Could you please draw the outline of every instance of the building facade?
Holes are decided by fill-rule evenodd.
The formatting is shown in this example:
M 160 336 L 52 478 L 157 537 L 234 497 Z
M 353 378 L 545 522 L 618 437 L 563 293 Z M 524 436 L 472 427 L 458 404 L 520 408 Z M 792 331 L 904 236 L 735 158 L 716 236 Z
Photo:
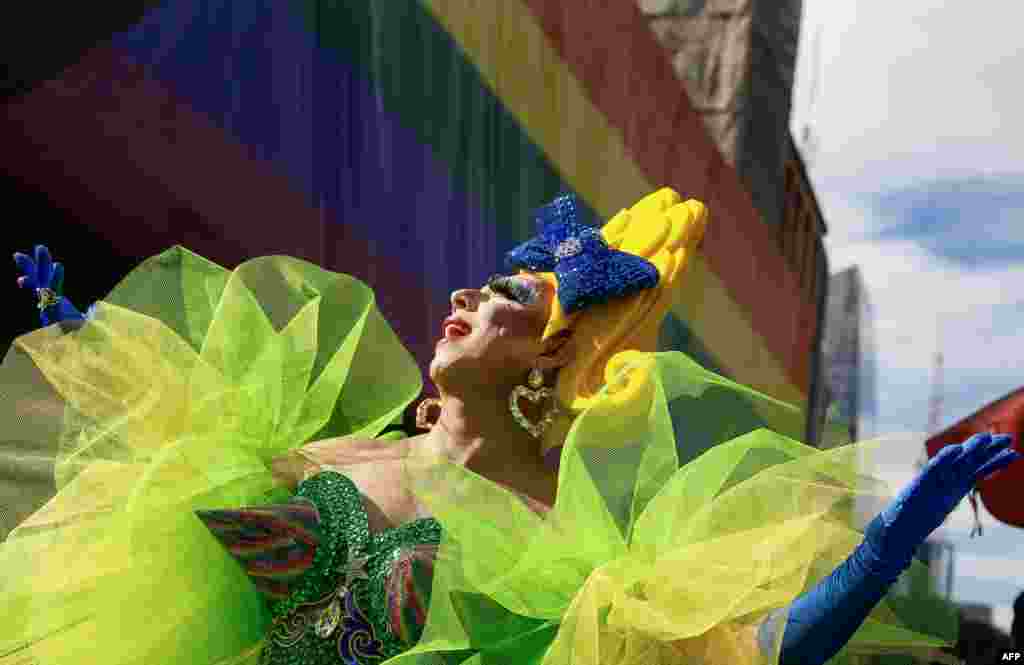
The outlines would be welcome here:
M 825 314 L 826 322 L 822 348 L 822 404 L 825 409 L 824 420 L 829 426 L 822 431 L 827 430 L 828 446 L 869 438 L 875 434 L 874 425 L 877 415 L 876 360 L 872 310 L 859 269 L 855 265 L 831 277 Z
M 796 31 L 790 2 L 710 2 L 671 10 L 706 27 L 685 38 L 678 54 L 650 15 L 635 3 L 592 3 L 585 0 L 515 0 L 478 4 L 472 12 L 452 2 L 314 1 L 177 0 L 159 3 L 137 0 L 113 14 L 83 13 L 74 24 L 81 34 L 50 48 L 48 15 L 28 13 L 9 43 L 9 80 L 0 121 L 0 173 L 8 203 L 39 223 L 18 230 L 16 249 L 46 241 L 68 268 L 68 295 L 82 306 L 100 297 L 135 263 L 179 243 L 229 268 L 256 255 L 289 254 L 359 278 L 375 290 L 378 306 L 426 372 L 441 321 L 448 313 L 453 289 L 480 284 L 501 266 L 504 252 L 534 233 L 531 211 L 560 192 L 572 191 L 601 219 L 665 185 L 707 204 L 714 218 L 662 332 L 663 347 L 684 350 L 716 371 L 805 410 L 813 398 L 824 289 L 821 220 L 805 177 L 786 178 L 794 157 L 787 127 Z M 709 110 L 726 84 L 733 86 L 721 114 Z M 717 68 L 722 59 L 736 58 L 734 66 Z
M 647 25 L 666 55 L 689 100 L 727 165 L 734 168 L 776 249 L 795 279 L 801 305 L 814 314 L 796 318 L 802 363 L 798 371 L 806 376 L 801 405 L 807 412 L 804 438 L 817 445 L 824 413 L 820 366 L 825 304 L 828 291 L 828 264 L 823 242 L 827 229 L 801 156 L 790 135 L 789 124 L 796 55 L 800 34 L 801 2 L 797 0 L 637 0 Z M 740 369 L 731 375 L 741 377 L 745 373 Z

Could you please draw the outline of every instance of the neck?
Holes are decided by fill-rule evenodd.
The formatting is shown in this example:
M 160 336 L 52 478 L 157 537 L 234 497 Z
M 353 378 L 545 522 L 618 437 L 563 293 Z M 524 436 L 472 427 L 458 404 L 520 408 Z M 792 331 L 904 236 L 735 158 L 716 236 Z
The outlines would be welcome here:
M 543 471 L 540 442 L 518 425 L 508 408 L 508 396 L 481 394 L 481 391 L 468 391 L 464 394 L 442 392 L 440 417 L 425 438 L 425 447 L 430 453 L 442 456 L 496 482 L 515 485 L 522 484 L 520 480 Z

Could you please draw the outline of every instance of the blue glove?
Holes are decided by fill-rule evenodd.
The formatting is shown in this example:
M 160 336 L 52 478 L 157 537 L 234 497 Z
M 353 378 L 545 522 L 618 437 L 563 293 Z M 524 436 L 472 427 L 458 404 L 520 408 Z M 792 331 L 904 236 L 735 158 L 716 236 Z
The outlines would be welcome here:
M 64 269 L 60 263 L 52 261 L 49 250 L 44 245 L 36 245 L 35 250 L 35 260 L 25 254 L 15 252 L 14 259 L 19 270 L 22 274 L 17 281 L 19 286 L 34 291 L 39 301 L 40 320 L 43 326 L 68 321 L 81 321 L 86 318 L 69 300 L 62 295 Z
M 908 551 L 913 552 L 945 519 L 978 482 L 990 474 L 1003 468 L 1022 456 L 1012 448 L 1012 437 L 1005 435 L 994 436 L 986 433 L 973 435 L 965 444 L 946 446 L 933 457 L 915 480 L 911 482 L 881 514 L 886 526 L 885 551 L 879 553 L 884 557 L 898 556 Z
M 978 434 L 965 443 L 944 447 L 921 472 L 867 527 L 864 540 L 848 558 L 824 580 L 791 603 L 781 646 L 780 665 L 823 664 L 842 648 L 899 576 L 911 563 L 914 553 L 932 531 L 938 527 L 979 480 L 1024 456 L 1010 448 L 1013 439 L 1005 435 Z M 785 618 L 786 607 L 771 614 L 761 627 L 761 649 L 771 655 L 772 625 Z

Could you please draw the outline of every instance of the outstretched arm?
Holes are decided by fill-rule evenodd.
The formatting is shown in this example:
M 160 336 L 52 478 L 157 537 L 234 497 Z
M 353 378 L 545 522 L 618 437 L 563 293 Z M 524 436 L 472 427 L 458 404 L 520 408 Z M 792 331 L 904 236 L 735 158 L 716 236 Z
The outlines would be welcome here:
M 58 262 L 53 262 L 49 250 L 43 245 L 36 245 L 33 258 L 23 253 L 14 253 L 14 259 L 21 275 L 17 281 L 19 287 L 31 290 L 37 295 L 41 325 L 46 326 L 54 323 L 83 321 L 86 317 L 62 294 L 64 271 L 62 264 Z
M 868 525 L 864 540 L 848 558 L 826 578 L 809 591 L 799 597 L 787 608 L 782 608 L 772 613 L 762 625 L 758 637 L 761 650 L 766 654 L 772 654 L 772 640 L 779 621 L 786 621 L 779 661 L 780 665 L 798 665 L 823 663 L 833 656 L 845 645 L 903 571 L 910 566 L 912 556 L 893 557 L 887 560 L 880 555 L 886 527 L 880 515 Z
M 1010 436 L 973 435 L 966 443 L 946 447 L 935 456 L 915 479 L 869 524 L 863 541 L 842 565 L 810 591 L 799 597 L 790 605 L 779 658 L 780 665 L 817 665 L 831 658 L 845 645 L 902 572 L 908 568 L 918 547 L 945 519 L 978 481 L 1023 457 L 1011 447 Z M 774 623 L 784 619 L 787 607 L 771 614 L 761 627 L 759 636 L 762 652 L 771 654 Z

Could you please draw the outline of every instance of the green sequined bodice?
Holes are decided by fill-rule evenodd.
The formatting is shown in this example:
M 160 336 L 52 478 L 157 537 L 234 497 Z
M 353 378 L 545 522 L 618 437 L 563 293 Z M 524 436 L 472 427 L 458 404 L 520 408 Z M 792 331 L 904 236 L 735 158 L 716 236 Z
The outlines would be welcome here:
M 358 489 L 351 480 L 338 472 L 324 471 L 302 483 L 297 494 L 314 502 L 320 514 L 323 539 L 315 554 L 312 568 L 304 574 L 293 594 L 271 607 L 274 620 L 263 651 L 260 665 L 375 665 L 410 648 L 420 637 L 429 600 L 431 567 L 441 535 L 440 524 L 433 518 L 422 518 L 376 534 L 369 533 L 368 517 Z

